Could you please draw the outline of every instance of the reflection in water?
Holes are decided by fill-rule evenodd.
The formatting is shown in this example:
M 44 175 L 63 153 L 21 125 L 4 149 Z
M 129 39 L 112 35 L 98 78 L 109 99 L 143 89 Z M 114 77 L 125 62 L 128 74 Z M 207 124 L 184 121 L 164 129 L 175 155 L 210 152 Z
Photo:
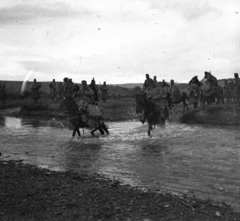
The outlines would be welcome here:
M 21 128 L 22 126 L 22 119 L 18 118 L 14 118 L 6 117 L 4 120 L 4 124 L 6 128 L 14 128 L 18 129 L 16 128 Z
M 22 159 L 29 163 L 56 170 L 72 170 L 80 172 L 96 172 L 111 176 L 117 177 L 128 183 L 135 185 L 147 186 L 153 189 L 157 189 L 185 193 L 193 193 L 197 196 L 205 198 L 211 198 L 231 203 L 235 208 L 239 207 L 240 160 L 239 130 L 237 128 L 190 126 L 178 124 L 168 124 L 165 129 L 156 129 L 152 132 L 153 137 L 149 138 L 146 133 L 147 127 L 137 122 L 131 122 L 109 123 L 110 131 L 110 136 L 92 138 L 87 130 L 82 138 L 71 140 L 71 131 L 57 126 L 57 124 L 50 125 L 43 122 L 35 122 L 33 126 L 31 122 L 13 118 L 5 118 L 4 125 L 0 126 L 1 152 L 5 158 L 9 155 L 11 159 Z

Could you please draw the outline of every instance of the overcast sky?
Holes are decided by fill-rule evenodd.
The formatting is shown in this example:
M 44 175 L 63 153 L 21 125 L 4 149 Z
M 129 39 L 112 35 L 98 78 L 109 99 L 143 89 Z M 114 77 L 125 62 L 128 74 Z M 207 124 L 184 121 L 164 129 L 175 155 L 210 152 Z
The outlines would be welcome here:
M 94 76 L 97 83 L 105 81 L 110 84 L 131 83 L 144 82 L 146 72 L 152 77 L 156 75 L 159 81 L 163 79 L 168 80 L 173 79 L 177 82 L 188 82 L 195 74 L 202 78 L 205 70 L 210 71 L 218 78 L 226 78 L 233 77 L 234 72 L 240 73 L 240 0 L 127 0 L 0 0 L 0 80 L 17 80 L 21 81 L 31 72 L 30 81 L 35 78 L 39 81 L 50 81 L 54 78 L 58 81 L 62 81 L 64 77 L 71 77 L 75 83 L 84 79 L 89 82 Z

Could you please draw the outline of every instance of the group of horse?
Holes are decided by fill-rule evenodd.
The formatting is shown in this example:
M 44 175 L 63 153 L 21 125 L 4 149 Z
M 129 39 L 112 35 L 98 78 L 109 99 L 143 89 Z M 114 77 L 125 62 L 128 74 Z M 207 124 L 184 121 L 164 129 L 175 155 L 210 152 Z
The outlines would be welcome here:
M 145 93 L 141 92 L 135 96 L 136 106 L 135 110 L 138 115 L 144 112 L 148 125 L 148 135 L 151 136 L 151 132 L 156 125 L 164 126 L 169 115 L 167 111 L 163 110 L 165 113 L 162 114 L 159 110 L 159 108 L 156 108 L 156 103 L 152 100 L 147 98 Z M 91 134 L 94 135 L 94 132 L 98 130 L 102 134 L 110 134 L 101 116 L 94 118 L 95 123 L 95 127 L 91 126 L 88 122 L 83 122 L 79 114 L 77 105 L 72 97 L 68 95 L 62 102 L 60 106 L 65 107 L 69 116 L 69 120 L 73 127 L 73 131 L 72 136 L 75 137 L 76 133 L 81 136 L 79 128 L 86 128 L 91 129 Z M 216 100 L 218 104 L 224 103 L 223 88 L 219 86 L 215 87 L 213 91 L 208 82 L 203 79 L 202 81 L 199 81 L 197 76 L 195 76 L 190 80 L 189 85 L 194 84 L 199 86 L 198 97 L 199 97 L 198 101 L 202 104 L 212 104 Z M 167 92 L 166 100 L 167 102 L 168 110 L 171 110 L 174 104 L 183 103 L 183 112 L 185 109 L 189 110 L 187 102 L 190 98 L 187 92 L 182 91 L 179 100 L 172 100 L 170 92 Z M 162 119 L 162 116 L 165 116 L 165 119 Z
M 224 98 L 223 87 L 219 86 L 212 87 L 210 83 L 204 78 L 204 79 L 200 81 L 198 80 L 198 76 L 194 76 L 189 82 L 189 84 L 190 88 L 192 83 L 198 86 L 197 95 L 196 94 L 197 99 L 195 99 L 195 102 L 200 103 L 203 105 L 208 104 L 210 105 L 216 102 L 216 104 L 220 104 L 220 103 L 224 104 Z M 151 136 L 151 130 L 157 125 L 165 125 L 165 124 L 167 117 L 166 118 L 164 122 L 162 121 L 161 117 L 161 113 L 158 112 L 154 110 L 156 110 L 154 101 L 148 99 L 145 93 L 141 93 L 136 95 L 136 114 L 140 114 L 144 113 L 145 114 L 148 125 L 148 135 Z M 185 107 L 188 111 L 189 110 L 187 102 L 187 100 L 191 99 L 191 96 L 195 96 L 194 93 L 190 94 L 186 92 L 182 91 L 180 96 L 178 100 L 173 101 L 171 98 L 171 93 L 167 92 L 167 94 L 166 98 L 169 109 L 171 109 L 174 104 L 184 103 L 183 104 L 183 111 L 185 111 Z M 196 104 L 194 104 L 194 108 L 195 107 L 199 106 Z
M 224 90 L 221 86 L 217 85 L 215 86 L 211 86 L 210 82 L 208 81 L 204 78 L 200 81 L 199 82 L 198 76 L 194 76 L 190 81 L 189 84 L 196 84 L 199 88 L 199 100 L 198 100 L 202 105 L 206 104 L 210 105 L 215 103 L 216 101 L 216 104 L 224 104 Z

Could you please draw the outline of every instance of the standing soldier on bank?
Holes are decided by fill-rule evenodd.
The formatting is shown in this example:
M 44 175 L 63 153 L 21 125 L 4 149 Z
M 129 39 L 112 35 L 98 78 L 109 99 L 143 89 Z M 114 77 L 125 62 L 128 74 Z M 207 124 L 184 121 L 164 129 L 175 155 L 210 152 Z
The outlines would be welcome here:
M 100 88 L 100 89 L 102 93 L 102 100 L 105 104 L 106 102 L 106 101 L 108 94 L 108 90 L 105 80 L 103 84 Z
M 198 107 L 198 105 L 200 94 L 200 88 L 197 84 L 191 83 L 189 83 L 189 96 L 190 100 L 193 104 L 193 107 L 194 109 Z
M 37 103 L 39 98 L 40 98 L 39 90 L 41 86 L 41 83 L 37 83 L 36 79 L 35 78 L 32 86 L 31 88 L 32 96 L 32 97 L 34 101 L 34 103 Z
M 70 79 L 66 77 L 62 80 L 64 80 L 64 86 L 63 84 L 64 88 L 64 95 L 65 97 L 70 96 L 74 95 L 73 94 L 74 82 L 73 84 L 72 79 Z
M 64 87 L 61 81 L 59 84 L 58 82 L 57 89 L 57 101 L 61 102 L 63 100 L 64 96 Z
M 55 98 L 57 101 L 57 86 L 54 78 L 53 81 L 49 83 L 50 91 L 50 95 L 53 101 Z

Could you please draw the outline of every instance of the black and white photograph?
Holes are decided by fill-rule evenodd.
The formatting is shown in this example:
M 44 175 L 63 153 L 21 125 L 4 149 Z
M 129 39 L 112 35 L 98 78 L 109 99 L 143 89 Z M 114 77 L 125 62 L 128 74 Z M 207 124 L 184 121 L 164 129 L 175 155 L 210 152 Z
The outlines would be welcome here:
M 240 0 L 234 0 L 32 0 L 0 0 L 0 207 L 0 220 L 11 221 L 168 221 L 240 221 Z

